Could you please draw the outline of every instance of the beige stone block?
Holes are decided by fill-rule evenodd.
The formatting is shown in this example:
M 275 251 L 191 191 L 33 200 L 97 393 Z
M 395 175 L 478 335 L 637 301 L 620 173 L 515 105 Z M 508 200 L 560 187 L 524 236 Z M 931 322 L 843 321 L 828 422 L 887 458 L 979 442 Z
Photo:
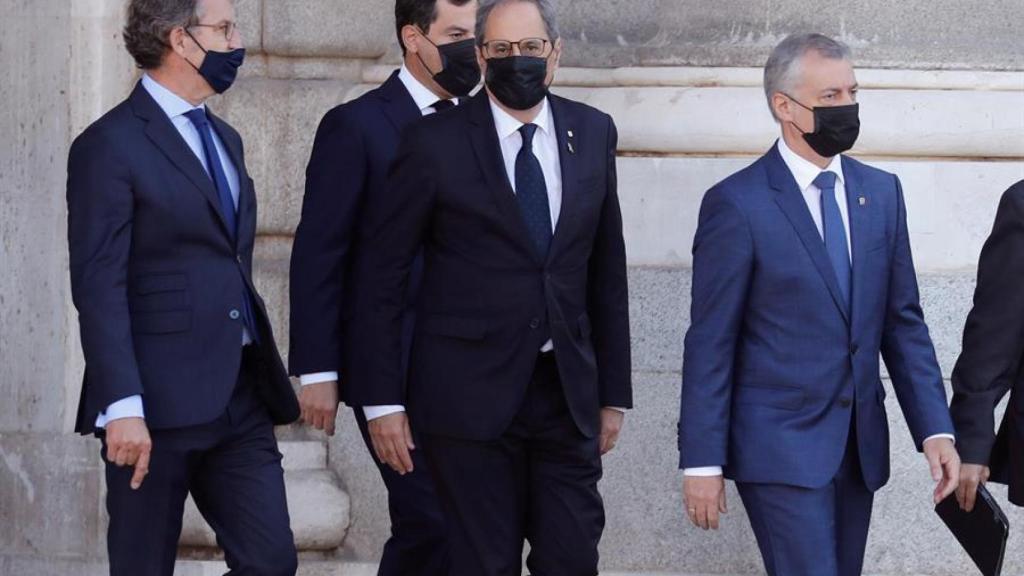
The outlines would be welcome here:
M 390 46 L 397 43 L 393 22 L 393 3 L 375 0 L 266 0 L 264 4 L 264 28 L 263 45 L 265 50 L 271 54 L 292 56 L 338 56 L 360 58 L 376 58 L 384 55 Z
M 243 80 L 227 94 L 211 103 L 212 109 L 224 115 L 242 135 L 245 145 L 247 167 L 255 181 L 259 208 L 258 230 L 262 234 L 293 234 L 299 219 L 305 179 L 305 168 L 311 152 L 317 126 L 325 113 L 345 100 L 350 87 L 348 83 L 332 80 L 282 80 L 253 78 Z

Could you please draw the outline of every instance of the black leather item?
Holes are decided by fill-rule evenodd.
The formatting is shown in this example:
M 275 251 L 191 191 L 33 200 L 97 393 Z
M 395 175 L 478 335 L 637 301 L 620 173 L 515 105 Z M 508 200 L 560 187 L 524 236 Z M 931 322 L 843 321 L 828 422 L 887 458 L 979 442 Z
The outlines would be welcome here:
M 936 512 L 954 535 L 984 576 L 997 576 L 1001 574 L 1004 555 L 1009 532 L 1009 522 L 996 501 L 984 486 L 978 486 L 976 505 L 970 514 L 961 509 L 954 493 L 936 506 Z

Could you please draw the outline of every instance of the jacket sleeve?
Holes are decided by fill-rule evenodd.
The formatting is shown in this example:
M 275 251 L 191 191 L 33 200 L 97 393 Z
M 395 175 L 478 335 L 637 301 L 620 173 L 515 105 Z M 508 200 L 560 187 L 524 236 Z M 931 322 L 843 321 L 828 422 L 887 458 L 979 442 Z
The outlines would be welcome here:
M 954 430 L 948 409 L 943 380 L 934 349 L 919 301 L 919 291 L 910 247 L 905 200 L 899 180 L 894 177 L 897 196 L 896 232 L 890 271 L 887 303 L 881 342 L 881 353 L 892 380 L 894 389 L 916 446 L 921 450 L 926 439 L 937 434 L 953 434 Z
M 119 400 L 144 393 L 134 349 L 128 298 L 128 264 L 131 251 L 134 202 L 130 169 L 113 137 L 103 132 L 87 131 L 71 145 L 68 164 L 67 200 L 68 206 L 68 237 L 72 298 L 78 314 L 91 406 L 100 411 Z M 85 415 L 93 420 L 97 413 Z
M 354 359 L 349 363 L 350 377 L 349 382 L 350 404 L 360 406 L 403 405 L 402 336 L 402 315 L 411 267 L 421 246 L 432 214 L 436 193 L 436 185 L 433 177 L 431 141 L 423 136 L 418 124 L 413 124 L 405 131 L 396 157 L 389 170 L 388 181 L 384 190 L 366 199 L 364 244 L 356 263 L 360 280 L 352 326 L 359 339 L 351 343 Z
M 985 244 L 980 257 L 973 309 L 969 313 L 964 330 L 962 351 L 952 375 L 953 397 L 951 412 L 958 436 L 960 454 L 966 463 L 988 464 L 995 439 L 994 411 L 996 406 L 1011 388 L 1019 372 L 1021 358 L 1024 353 L 1024 291 L 1020 285 L 1024 275 L 1024 215 L 1019 194 L 1024 194 L 1024 181 L 1007 191 L 1000 203 L 992 232 Z
M 361 131 L 344 110 L 335 110 L 326 115 L 318 128 L 306 173 L 305 192 L 300 223 L 296 231 L 290 265 L 290 338 L 289 371 L 294 376 L 339 370 L 342 356 L 342 309 L 349 292 L 348 282 L 353 241 L 367 179 L 367 156 Z
M 589 266 L 588 291 L 588 313 L 593 325 L 593 339 L 598 370 L 598 379 L 601 407 L 632 408 L 629 312 L 626 257 L 623 233 L 623 225 L 617 189 L 616 164 L 617 132 L 613 120 L 608 116 L 607 167 L 607 188 Z
M 694 240 L 691 321 L 685 340 L 679 428 L 680 469 L 727 466 L 727 460 L 736 350 L 754 265 L 753 241 L 745 214 L 720 188 L 713 188 L 704 197 Z

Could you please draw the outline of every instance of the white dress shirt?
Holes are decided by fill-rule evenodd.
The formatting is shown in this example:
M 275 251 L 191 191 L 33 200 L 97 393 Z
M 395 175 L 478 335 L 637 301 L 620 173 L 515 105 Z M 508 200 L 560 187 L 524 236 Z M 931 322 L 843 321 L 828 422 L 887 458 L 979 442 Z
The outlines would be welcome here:
M 140 83 L 164 112 L 205 169 L 209 173 L 201 137 L 198 131 L 185 114 L 194 109 L 205 109 L 205 104 L 194 106 L 154 80 L 148 74 L 144 74 Z M 109 421 L 123 418 L 136 417 L 144 418 L 143 402 L 141 396 L 135 395 L 120 400 L 110 405 L 105 412 L 99 414 L 95 423 L 96 428 L 104 428 Z M 230 157 L 229 153 L 217 132 L 211 125 L 212 137 L 223 167 L 234 203 L 237 211 L 240 188 L 239 174 Z M 243 326 L 242 345 L 250 344 L 252 338 Z
M 840 155 L 834 156 L 826 168 L 822 169 L 793 152 L 781 137 L 778 141 L 778 149 L 785 164 L 792 174 L 803 196 L 820 236 L 824 239 L 821 190 L 812 183 L 822 172 L 829 171 L 835 173 L 837 177 L 834 190 L 844 226 L 848 252 L 852 264 L 852 251 L 847 198 L 845 187 L 845 179 Z M 718 476 L 722 474 L 722 468 L 717 466 L 684 469 L 684 476 Z M 925 441 L 935 438 L 944 438 L 955 439 L 951 434 L 939 434 L 930 437 Z
M 423 116 L 427 116 L 436 112 L 434 105 L 440 98 L 413 76 L 404 63 L 399 72 L 398 77 L 410 95 Z M 367 406 L 363 408 L 365 417 L 367 421 L 382 417 L 391 414 L 406 411 L 403 405 L 384 405 L 382 406 Z M 340 378 L 337 371 L 326 371 L 312 374 L 300 375 L 300 382 L 302 386 L 325 382 L 336 381 Z M 458 104 L 457 99 L 452 99 L 453 104 Z

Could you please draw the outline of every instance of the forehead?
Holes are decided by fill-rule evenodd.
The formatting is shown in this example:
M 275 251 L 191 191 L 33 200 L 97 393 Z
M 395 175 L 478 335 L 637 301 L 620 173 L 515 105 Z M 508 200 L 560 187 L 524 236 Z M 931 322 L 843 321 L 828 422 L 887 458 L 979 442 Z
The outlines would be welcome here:
M 850 89 L 857 83 L 852 63 L 847 59 L 836 59 L 824 57 L 816 51 L 812 50 L 804 54 L 799 61 L 799 84 L 802 89 L 815 92 L 833 89 Z
M 489 15 L 485 27 L 485 38 L 489 40 L 510 40 L 514 41 L 529 37 L 542 38 L 547 38 L 547 33 L 542 16 L 537 6 L 533 2 L 513 1 L 504 3 L 496 7 Z
M 468 27 L 471 28 L 475 22 L 475 17 L 478 4 L 476 0 L 471 1 L 461 6 L 456 5 L 448 1 L 440 0 L 436 4 L 437 12 L 436 19 L 432 25 L 439 25 L 443 27 L 454 25 L 459 25 L 465 27 L 468 21 Z

